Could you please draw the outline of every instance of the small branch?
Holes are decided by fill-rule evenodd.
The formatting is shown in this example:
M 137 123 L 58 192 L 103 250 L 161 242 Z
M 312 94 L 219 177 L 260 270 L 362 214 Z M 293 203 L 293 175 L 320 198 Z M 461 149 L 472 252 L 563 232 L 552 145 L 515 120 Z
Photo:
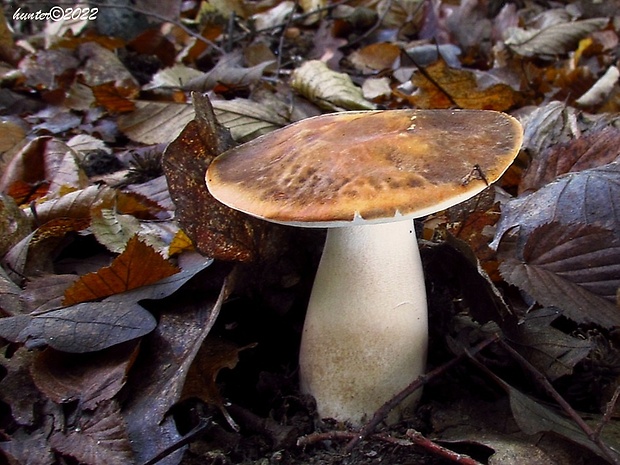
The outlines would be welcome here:
M 597 438 L 600 438 L 603 428 L 610 422 L 620 395 L 620 385 L 617 386 L 613 395 L 611 399 L 607 404 L 605 412 L 603 418 L 597 428 L 595 432 Z
M 481 463 L 466 455 L 459 454 L 449 449 L 444 447 L 425 437 L 420 432 L 410 429 L 406 431 L 406 436 L 411 439 L 414 444 L 422 447 L 436 455 L 447 459 L 459 464 L 466 465 L 482 465 Z
M 499 344 L 526 370 L 531 374 L 534 378 L 577 425 L 592 442 L 597 445 L 604 457 L 612 463 L 616 465 L 620 465 L 620 459 L 602 440 L 599 436 L 555 389 L 549 380 L 527 360 L 507 343 L 503 340 L 499 340 Z

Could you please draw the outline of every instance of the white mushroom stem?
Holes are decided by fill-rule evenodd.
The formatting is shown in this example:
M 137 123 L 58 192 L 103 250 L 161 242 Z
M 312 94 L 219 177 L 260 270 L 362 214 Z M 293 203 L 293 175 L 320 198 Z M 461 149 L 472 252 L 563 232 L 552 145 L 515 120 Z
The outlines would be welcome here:
M 314 283 L 304 326 L 300 352 L 300 378 L 302 391 L 316 398 L 318 414 L 321 418 L 332 418 L 358 425 L 365 419 L 369 419 L 379 407 L 423 373 L 425 368 L 428 338 L 427 307 L 423 273 L 412 220 L 391 223 L 335 228 L 329 229 L 324 250 Z M 401 410 L 392 412 L 388 421 L 393 422 L 399 418 L 402 411 L 416 402 L 420 395 L 414 395 L 401 405 Z

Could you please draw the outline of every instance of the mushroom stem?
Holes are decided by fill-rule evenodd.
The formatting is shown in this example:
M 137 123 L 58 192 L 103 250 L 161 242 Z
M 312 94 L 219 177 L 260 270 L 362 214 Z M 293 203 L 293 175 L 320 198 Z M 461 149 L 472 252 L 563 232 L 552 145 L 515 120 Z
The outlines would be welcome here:
M 300 379 L 302 391 L 316 398 L 318 414 L 322 418 L 331 418 L 357 425 L 371 417 L 376 410 L 421 374 L 425 369 L 428 335 L 426 294 L 420 257 L 412 219 L 398 222 L 330 228 L 310 299 L 303 331 L 300 353 Z M 390 415 L 388 422 L 397 421 L 403 411 L 418 400 L 420 394 L 412 396 Z

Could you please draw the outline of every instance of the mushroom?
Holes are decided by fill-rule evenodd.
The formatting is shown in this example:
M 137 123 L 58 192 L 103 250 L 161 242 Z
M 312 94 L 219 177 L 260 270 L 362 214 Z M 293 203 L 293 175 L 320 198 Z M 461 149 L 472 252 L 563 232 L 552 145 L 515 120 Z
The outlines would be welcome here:
M 407 110 L 345 112 L 309 118 L 267 134 L 223 153 L 212 162 L 206 174 L 208 188 L 214 197 L 229 207 L 269 221 L 295 226 L 328 228 L 326 241 L 308 305 L 300 349 L 300 383 L 302 391 L 316 398 L 318 416 L 358 425 L 425 371 L 428 335 L 425 285 L 413 220 L 455 205 L 477 194 L 499 178 L 515 158 L 522 141 L 522 129 L 517 120 L 501 112 L 476 110 Z M 420 394 L 414 394 L 391 413 L 388 422 L 395 422 L 405 410 L 415 405 Z

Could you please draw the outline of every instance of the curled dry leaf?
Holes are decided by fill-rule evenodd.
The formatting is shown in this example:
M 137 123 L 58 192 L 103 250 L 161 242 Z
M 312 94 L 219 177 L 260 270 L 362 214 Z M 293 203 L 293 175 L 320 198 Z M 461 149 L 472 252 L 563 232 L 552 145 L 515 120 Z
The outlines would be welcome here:
M 357 110 L 371 110 L 376 108 L 374 104 L 364 99 L 361 89 L 354 84 L 349 75 L 330 70 L 323 62 L 316 60 L 309 60 L 294 70 L 291 79 L 291 87 L 308 99 L 320 107 L 332 111 Z
M 566 53 L 575 49 L 579 41 L 591 33 L 604 28 L 610 21 L 606 18 L 594 18 L 569 22 L 564 22 L 541 29 L 534 29 L 526 30 L 519 28 L 512 28 L 507 31 L 507 36 L 505 43 L 510 49 L 519 54 L 527 57 L 538 56 L 548 58 L 553 58 Z
M 69 288 L 65 292 L 64 305 L 71 305 L 82 302 L 99 299 L 124 292 L 154 283 L 160 280 L 171 276 L 181 271 L 165 259 L 151 247 L 144 243 L 135 235 L 128 243 L 124 251 L 112 263 L 109 267 L 105 267 L 94 273 L 90 273 L 81 277 Z

